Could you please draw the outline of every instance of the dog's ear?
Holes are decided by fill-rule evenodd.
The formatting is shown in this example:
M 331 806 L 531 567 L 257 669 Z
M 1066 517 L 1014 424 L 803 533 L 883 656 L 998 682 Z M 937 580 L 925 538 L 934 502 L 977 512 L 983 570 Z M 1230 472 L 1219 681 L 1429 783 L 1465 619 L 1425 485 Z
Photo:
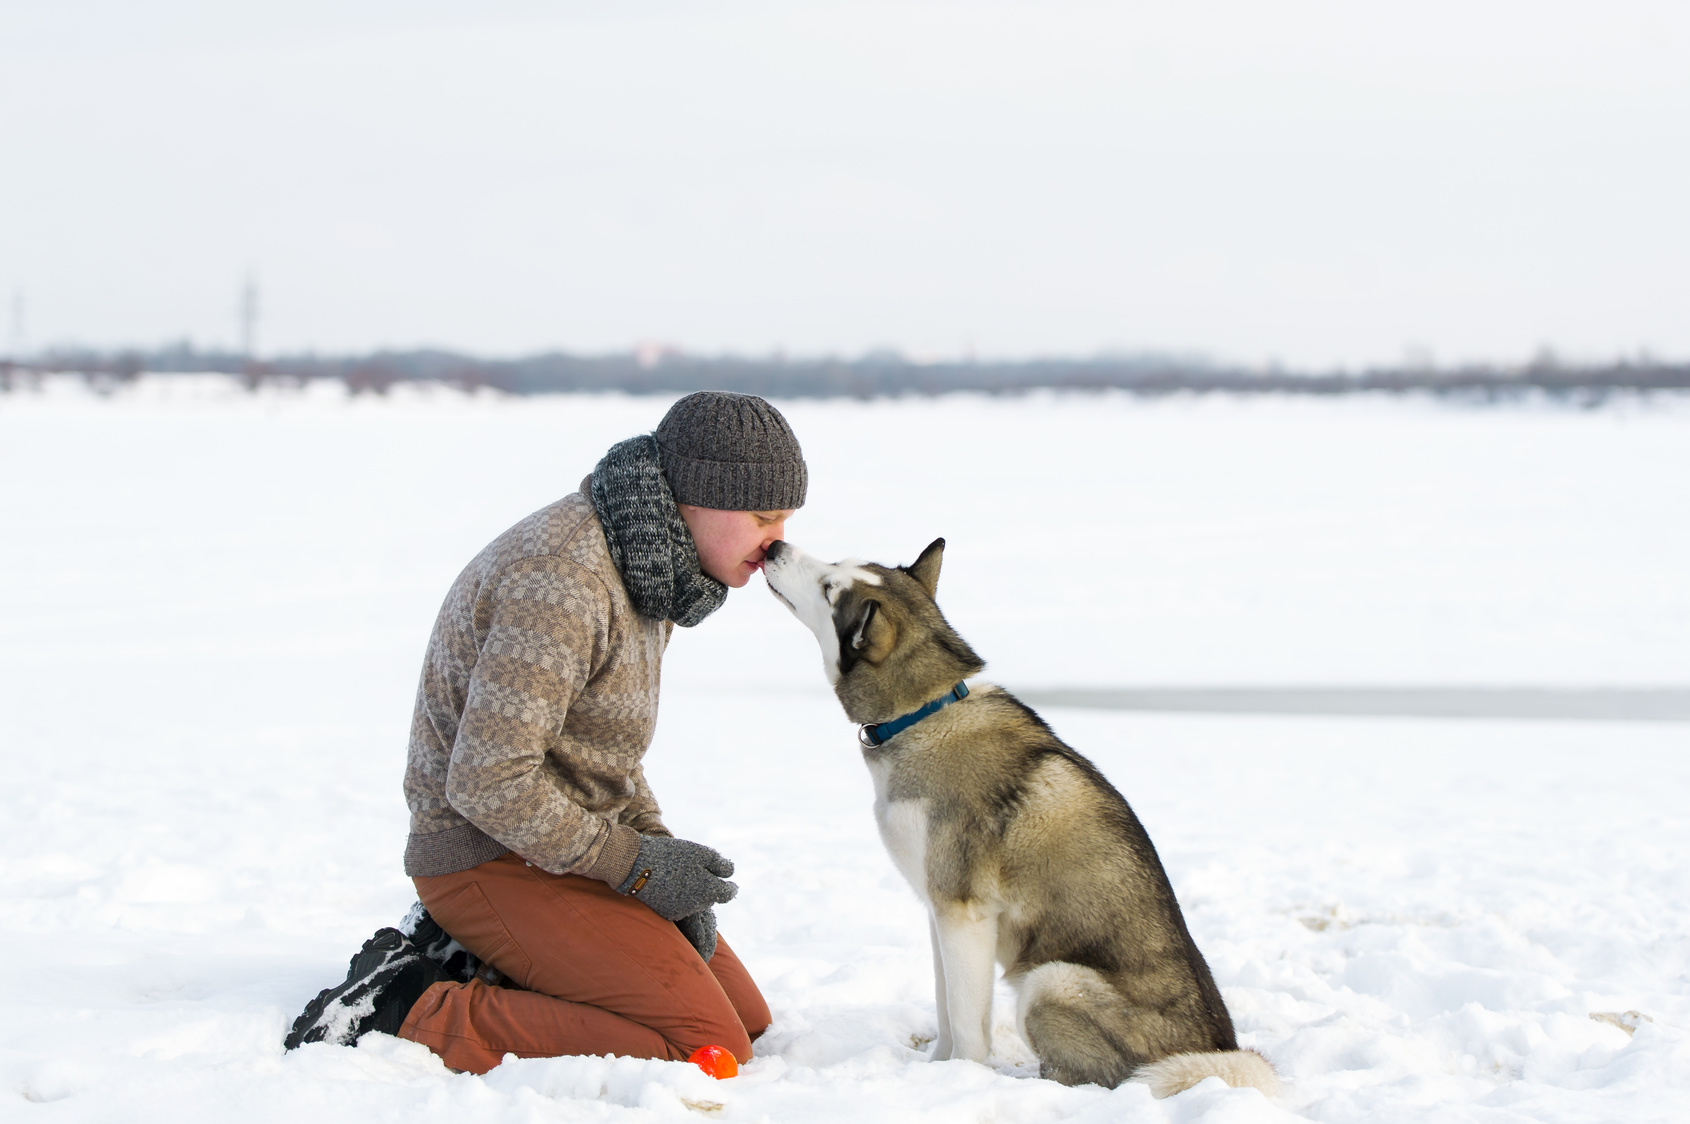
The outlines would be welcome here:
M 944 538 L 940 536 L 927 546 L 915 562 L 905 568 L 925 590 L 930 597 L 936 597 L 936 589 L 941 569 L 943 553 L 946 543 Z
M 879 605 L 877 601 L 864 599 L 860 613 L 856 618 L 852 635 L 849 641 L 849 647 L 860 655 L 868 645 L 870 627 L 879 615 Z
M 896 626 L 881 610 L 879 602 L 866 598 L 855 598 L 840 605 L 845 611 L 836 618 L 840 655 L 840 674 L 846 674 L 860 660 L 877 666 L 890 652 L 896 635 Z

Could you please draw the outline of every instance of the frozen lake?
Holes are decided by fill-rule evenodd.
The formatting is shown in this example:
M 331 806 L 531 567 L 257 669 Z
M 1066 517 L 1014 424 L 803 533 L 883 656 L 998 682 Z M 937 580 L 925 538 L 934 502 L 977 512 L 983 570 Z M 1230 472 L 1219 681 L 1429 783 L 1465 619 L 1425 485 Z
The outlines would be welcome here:
M 1690 1110 L 1690 725 L 1674 722 L 1148 713 L 1045 707 L 1057 732 L 1098 762 L 1146 821 L 1244 1038 L 1272 1058 L 1290 1083 L 1281 1099 L 1206 1086 L 1161 1103 L 1138 1088 L 1069 1090 L 1035 1079 L 1003 1005 L 993 1065 L 926 1064 L 914 1047 L 934 1026 L 925 923 L 877 841 L 852 732 L 823 686 L 813 640 L 755 582 L 697 630 L 676 633 L 648 773 L 672 826 L 733 856 L 743 891 L 721 922 L 769 997 L 777 1021 L 742 1078 L 718 1085 L 682 1065 L 580 1058 L 508 1063 L 484 1079 L 450 1074 L 422 1048 L 392 1040 L 282 1054 L 284 1027 L 376 926 L 396 921 L 413 896 L 398 867 L 407 822 L 399 785 L 415 675 L 436 607 L 455 573 L 493 534 L 575 486 L 610 442 L 655 425 L 667 401 L 616 397 L 507 400 L 415 392 L 349 402 L 327 388 L 252 396 L 207 379 L 155 380 L 106 400 L 66 383 L 0 399 L 0 694 L 11 777 L 0 818 L 0 923 L 22 966 L 0 990 L 0 1117 L 52 1111 L 57 1119 L 682 1119 L 706 1099 L 742 1120 L 1679 1120 Z M 784 405 L 811 463 L 812 497 L 788 533 L 813 553 L 907 562 L 937 534 L 949 539 L 940 603 L 1003 682 L 1046 691 L 1243 689 L 1684 691 L 1690 677 L 1690 401 L 1628 399 L 1589 412 L 1536 403 L 1486 408 L 1416 399 L 1322 401 L 1040 396 Z

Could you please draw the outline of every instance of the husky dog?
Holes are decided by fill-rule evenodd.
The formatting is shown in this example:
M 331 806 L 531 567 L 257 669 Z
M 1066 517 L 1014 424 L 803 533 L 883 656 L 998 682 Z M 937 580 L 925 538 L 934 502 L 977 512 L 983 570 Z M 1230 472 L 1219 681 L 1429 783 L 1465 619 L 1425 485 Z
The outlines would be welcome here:
M 938 1021 L 934 1060 L 987 1060 L 995 960 L 1018 991 L 1017 1028 L 1041 1060 L 1041 1075 L 1065 1084 L 1146 1082 L 1158 1097 L 1178 1092 L 1210 1076 L 1272 1094 L 1279 1087 L 1273 1068 L 1258 1053 L 1237 1048 L 1234 1028 L 1211 973 L 1189 932 L 1153 845 L 1128 804 L 1089 760 L 1061 742 L 1035 713 L 999 687 L 964 682 L 985 664 L 943 618 L 934 600 L 945 541 L 939 538 L 906 568 L 851 562 L 826 565 L 783 541 L 770 544 L 763 569 L 771 591 L 818 637 L 826 675 L 859 735 L 876 790 L 875 815 L 890 856 L 929 910 Z

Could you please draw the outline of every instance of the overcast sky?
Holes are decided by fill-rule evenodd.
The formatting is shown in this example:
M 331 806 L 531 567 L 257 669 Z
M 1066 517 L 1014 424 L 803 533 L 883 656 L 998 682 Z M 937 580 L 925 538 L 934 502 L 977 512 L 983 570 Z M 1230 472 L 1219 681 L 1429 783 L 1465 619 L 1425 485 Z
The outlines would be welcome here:
M 261 351 L 439 345 L 498 355 L 545 349 L 604 350 L 663 340 L 697 351 L 852 353 L 883 345 L 936 356 L 1159 350 L 1308 368 L 1394 361 L 1423 352 L 1440 362 L 1524 359 L 1545 345 L 1571 357 L 1690 356 L 1690 4 L 1657 2 L 1236 2 L 552 3 L 337 0 L 0 0 L 0 287 L 24 297 L 26 344 L 232 344 L 241 279 L 255 270 L 262 294 Z

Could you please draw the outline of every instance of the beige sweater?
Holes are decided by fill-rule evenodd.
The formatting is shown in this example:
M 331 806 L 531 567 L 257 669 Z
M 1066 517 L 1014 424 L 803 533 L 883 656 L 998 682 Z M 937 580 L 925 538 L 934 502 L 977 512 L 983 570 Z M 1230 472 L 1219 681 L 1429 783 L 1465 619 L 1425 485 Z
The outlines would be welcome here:
M 404 871 L 411 876 L 452 874 L 513 851 L 545 870 L 621 882 L 633 865 L 641 833 L 668 834 L 640 766 L 657 720 L 661 658 L 674 625 L 635 614 L 608 552 L 603 531 L 584 488 L 504 531 L 464 569 L 444 601 L 429 641 L 416 702 L 404 786 L 411 817 Z

